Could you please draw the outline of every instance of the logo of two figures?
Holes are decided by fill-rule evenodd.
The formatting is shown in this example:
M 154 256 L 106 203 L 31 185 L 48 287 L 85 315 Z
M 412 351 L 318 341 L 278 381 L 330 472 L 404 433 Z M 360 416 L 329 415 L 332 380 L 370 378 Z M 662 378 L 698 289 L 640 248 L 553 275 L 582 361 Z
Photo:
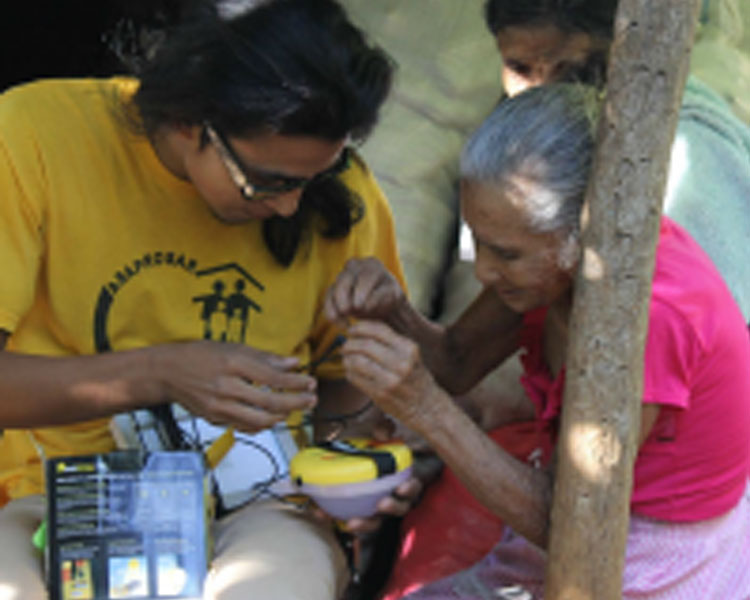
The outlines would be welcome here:
M 262 312 L 261 307 L 245 294 L 245 280 L 237 279 L 234 285 L 234 291 L 225 295 L 225 283 L 221 280 L 215 280 L 213 284 L 213 292 L 193 297 L 191 301 L 202 305 L 201 318 L 204 327 L 203 338 L 209 340 L 235 342 L 244 343 L 251 310 Z

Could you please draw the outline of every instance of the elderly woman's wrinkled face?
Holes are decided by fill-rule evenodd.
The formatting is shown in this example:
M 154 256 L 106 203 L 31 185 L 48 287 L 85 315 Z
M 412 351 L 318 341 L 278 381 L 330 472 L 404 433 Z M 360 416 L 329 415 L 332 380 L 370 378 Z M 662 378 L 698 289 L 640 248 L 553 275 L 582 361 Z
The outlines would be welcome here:
M 538 232 L 530 226 L 525 207 L 526 194 L 534 193 L 534 186 L 504 187 L 463 181 L 461 189 L 462 214 L 474 237 L 476 248 L 475 272 L 478 279 L 486 287 L 493 289 L 502 300 L 515 312 L 524 312 L 550 304 L 569 292 L 576 261 L 573 257 L 577 247 L 568 237 L 558 232 Z
M 594 74 L 588 72 L 598 61 L 602 64 L 606 57 L 608 43 L 583 32 L 566 32 L 551 25 L 511 26 L 501 29 L 496 36 L 497 44 L 503 60 L 502 81 L 505 91 L 509 96 L 513 96 L 529 88 L 549 83 L 576 80 L 593 83 Z

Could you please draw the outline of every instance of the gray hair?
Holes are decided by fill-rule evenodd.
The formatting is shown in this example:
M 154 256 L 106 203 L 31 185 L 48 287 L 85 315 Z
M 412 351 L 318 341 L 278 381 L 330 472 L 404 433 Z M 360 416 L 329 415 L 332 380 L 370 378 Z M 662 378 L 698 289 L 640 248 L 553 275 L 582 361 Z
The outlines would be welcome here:
M 462 178 L 471 182 L 502 187 L 521 185 L 530 228 L 542 232 L 556 231 L 578 238 L 580 214 L 587 185 L 594 145 L 594 135 L 600 101 L 596 89 L 579 84 L 553 84 L 530 89 L 514 97 L 503 100 L 470 138 L 462 153 L 460 168 Z

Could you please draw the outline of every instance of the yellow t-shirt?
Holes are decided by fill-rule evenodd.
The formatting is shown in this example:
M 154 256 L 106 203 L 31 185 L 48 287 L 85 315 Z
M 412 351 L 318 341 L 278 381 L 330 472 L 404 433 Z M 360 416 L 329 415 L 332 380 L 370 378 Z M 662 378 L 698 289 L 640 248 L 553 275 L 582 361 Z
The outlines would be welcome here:
M 0 97 L 0 263 L 4 266 L 0 294 L 0 328 L 11 332 L 8 351 L 51 356 L 64 356 L 130 349 L 168 342 L 202 339 L 233 341 L 307 361 L 340 333 L 321 314 L 325 292 L 350 257 L 378 256 L 403 284 L 389 205 L 365 165 L 357 159 L 341 178 L 363 200 L 364 216 L 343 239 L 325 239 L 314 230 L 289 268 L 277 264 L 264 245 L 259 221 L 230 226 L 217 220 L 190 184 L 173 176 L 159 161 L 147 140 L 133 132 L 124 117 L 122 102 L 137 88 L 134 79 L 41 81 L 15 88 Z M 24 431 L 7 429 L 0 440 L 0 501 L 42 491 L 40 455 L 51 456 L 109 451 L 114 445 L 105 419 L 68 426 Z M 341 377 L 341 365 L 333 363 L 317 371 L 323 377 Z

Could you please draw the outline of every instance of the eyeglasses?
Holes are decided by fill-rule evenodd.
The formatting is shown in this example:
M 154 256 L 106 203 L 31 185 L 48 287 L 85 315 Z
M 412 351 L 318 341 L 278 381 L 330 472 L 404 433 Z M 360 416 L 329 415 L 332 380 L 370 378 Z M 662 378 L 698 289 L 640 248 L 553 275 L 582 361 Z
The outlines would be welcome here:
M 252 176 L 254 170 L 250 167 L 242 164 L 236 153 L 226 139 L 208 122 L 204 121 L 203 125 L 206 135 L 216 150 L 230 177 L 244 199 L 248 201 L 256 201 L 268 197 L 284 194 L 305 187 L 311 183 L 333 177 L 344 171 L 349 167 L 351 158 L 351 150 L 348 146 L 343 148 L 335 164 L 311 178 L 293 177 L 275 175 L 271 176 L 278 183 L 268 184 L 252 183 L 251 178 L 256 180 L 269 177 L 259 170 Z

